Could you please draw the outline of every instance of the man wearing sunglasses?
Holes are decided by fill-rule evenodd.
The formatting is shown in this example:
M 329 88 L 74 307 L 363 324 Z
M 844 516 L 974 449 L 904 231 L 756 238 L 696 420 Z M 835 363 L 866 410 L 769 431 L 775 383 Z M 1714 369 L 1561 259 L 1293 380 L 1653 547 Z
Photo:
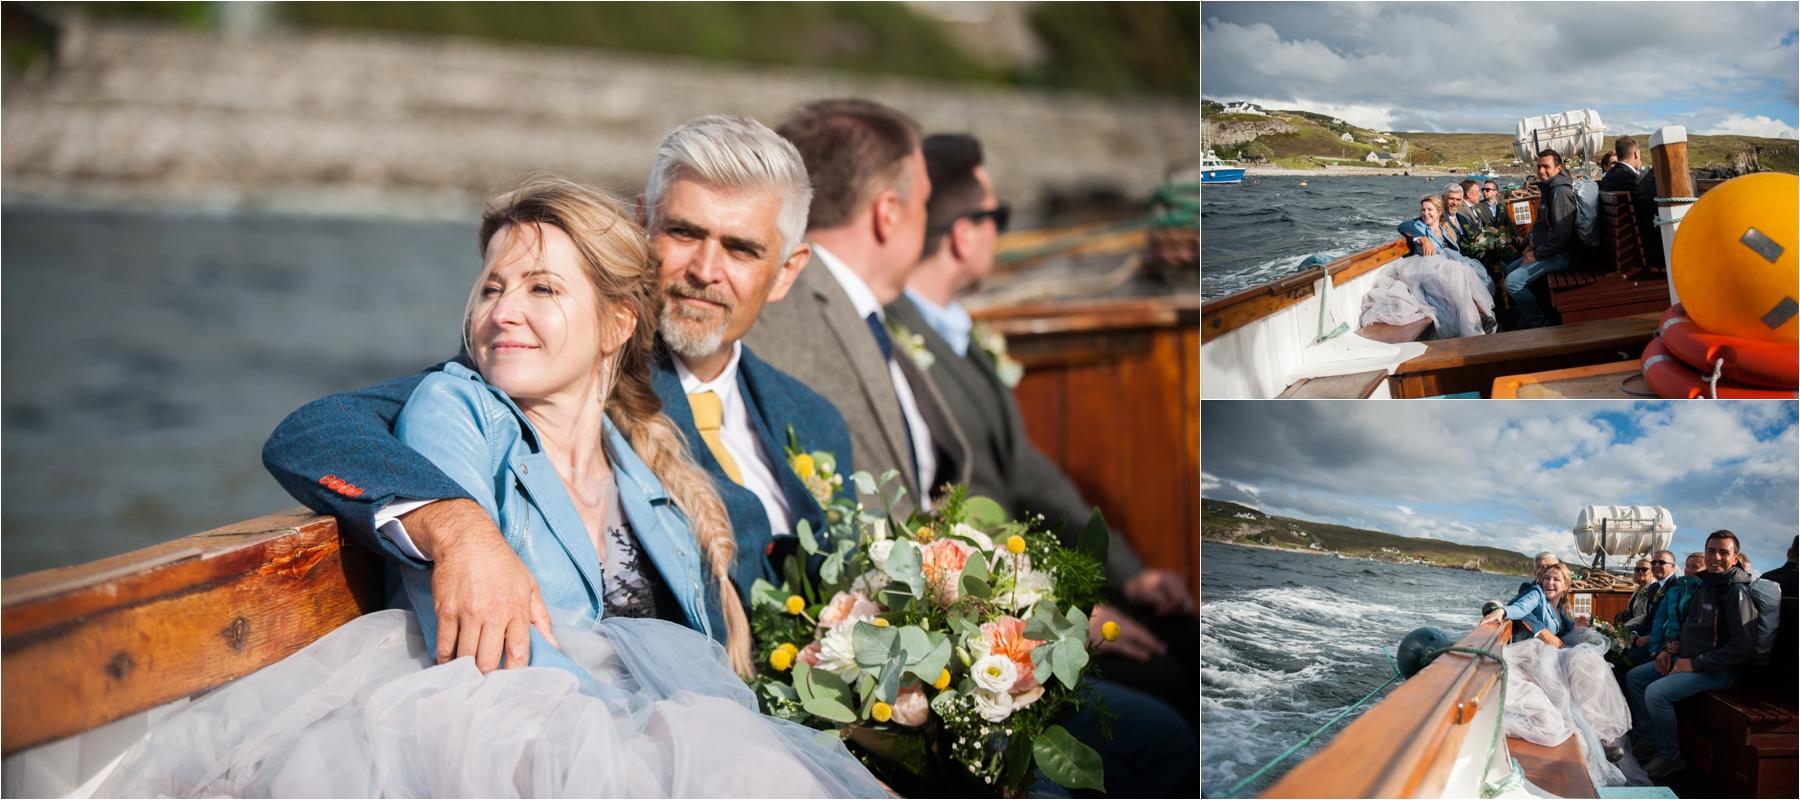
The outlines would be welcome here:
M 958 299 L 993 270 L 998 236 L 1008 223 L 1008 207 L 999 201 L 983 162 L 980 142 L 968 135 L 942 134 L 926 138 L 923 149 L 933 187 L 922 261 L 910 277 L 902 297 L 889 305 L 886 312 L 920 338 L 931 356 L 927 370 L 953 410 L 974 454 L 969 492 L 996 500 L 1016 519 L 1037 512 L 1070 539 L 1085 525 L 1093 507 L 1066 474 L 1030 441 L 1008 384 L 1001 377 Z M 1146 569 L 1123 535 L 1114 532 L 1108 556 L 1108 584 L 1119 589 L 1090 616 L 1094 633 L 1109 619 L 1120 626 L 1119 638 L 1102 646 L 1101 659 L 1108 678 L 1153 693 L 1183 714 L 1192 723 L 1197 721 L 1198 631 L 1193 602 L 1182 579 L 1170 570 Z
M 1648 602 L 1643 616 L 1635 616 L 1626 624 L 1633 632 L 1633 647 L 1629 654 L 1633 665 L 1649 661 L 1653 655 L 1648 652 L 1649 633 L 1659 607 L 1676 578 L 1675 570 L 1676 558 L 1670 550 L 1659 550 L 1651 556 L 1648 565 L 1652 582 L 1644 587 Z

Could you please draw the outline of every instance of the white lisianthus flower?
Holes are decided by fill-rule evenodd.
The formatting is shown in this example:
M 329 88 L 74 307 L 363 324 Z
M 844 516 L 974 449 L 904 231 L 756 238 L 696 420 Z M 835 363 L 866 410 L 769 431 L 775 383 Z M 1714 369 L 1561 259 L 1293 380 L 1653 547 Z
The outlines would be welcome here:
M 1000 654 L 992 654 L 981 658 L 974 663 L 971 669 L 971 674 L 978 688 L 985 692 L 1009 693 L 1018 678 L 1018 668 L 1010 658 Z
M 855 662 L 852 634 L 855 625 L 840 625 L 829 630 L 820 643 L 817 667 L 831 672 L 848 682 L 853 683 L 861 676 L 861 669 Z
M 1007 719 L 1012 713 L 1014 707 L 1012 695 L 1004 691 L 996 692 L 976 691 L 974 701 L 975 710 L 981 717 L 989 722 L 998 723 Z
M 974 660 L 979 660 L 985 658 L 991 654 L 991 644 L 988 638 L 980 633 L 974 633 L 965 638 L 965 647 Z
M 1016 578 L 1015 584 L 1012 590 L 1000 595 L 995 598 L 1011 605 L 1011 609 L 1016 611 L 1035 607 L 1041 600 L 1054 599 L 1053 585 L 1047 573 L 1035 571 L 1022 571 Z
M 967 538 L 983 551 L 991 553 L 994 549 L 994 544 L 991 538 L 983 532 L 965 523 L 956 523 L 951 530 L 951 534 Z

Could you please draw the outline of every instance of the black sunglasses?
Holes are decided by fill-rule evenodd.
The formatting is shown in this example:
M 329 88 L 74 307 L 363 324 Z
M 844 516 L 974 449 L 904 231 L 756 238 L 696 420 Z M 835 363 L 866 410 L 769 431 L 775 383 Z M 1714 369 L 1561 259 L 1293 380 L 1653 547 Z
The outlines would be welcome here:
M 1010 207 L 1006 204 L 1002 203 L 991 209 L 974 210 L 960 215 L 955 219 L 967 219 L 977 223 L 986 218 L 991 217 L 994 221 L 997 232 L 1003 232 L 1007 230 L 1010 219 Z M 942 230 L 946 232 L 954 225 L 955 218 L 950 223 L 943 226 Z
M 1646 572 L 1650 571 L 1650 567 L 1636 567 L 1633 572 Z
M 1666 560 L 1662 560 L 1658 559 L 1651 562 L 1652 565 L 1657 565 L 1659 564 L 1664 565 L 1673 566 L 1673 562 Z

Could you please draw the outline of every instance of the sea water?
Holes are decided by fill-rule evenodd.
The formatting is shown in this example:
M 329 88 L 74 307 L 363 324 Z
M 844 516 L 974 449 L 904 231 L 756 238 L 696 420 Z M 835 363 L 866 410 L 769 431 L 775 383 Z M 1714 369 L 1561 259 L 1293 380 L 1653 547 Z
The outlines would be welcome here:
M 1483 599 L 1509 600 L 1525 577 L 1302 554 L 1206 542 L 1202 544 L 1201 663 L 1201 737 L 1202 793 L 1209 797 L 1227 797 L 1232 786 L 1394 675 L 1392 649 L 1409 631 L 1432 625 L 1459 639 L 1478 622 Z M 1318 750 L 1355 717 L 1354 713 L 1235 795 L 1253 797 L 1310 754 Z
M 1405 176 L 1320 177 L 1287 176 L 1247 176 L 1241 185 L 1203 185 L 1201 203 L 1202 299 L 1221 297 L 1294 272 L 1307 255 L 1320 254 L 1334 259 L 1398 238 L 1397 224 L 1418 216 L 1420 199 L 1427 194 L 1438 194 L 1462 178 Z

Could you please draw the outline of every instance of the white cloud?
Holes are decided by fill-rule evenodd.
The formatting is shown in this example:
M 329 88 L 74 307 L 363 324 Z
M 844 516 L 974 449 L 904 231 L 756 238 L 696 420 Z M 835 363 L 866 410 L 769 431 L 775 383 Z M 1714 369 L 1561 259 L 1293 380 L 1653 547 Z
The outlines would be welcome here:
M 1695 133 L 1722 135 L 1737 135 L 1793 139 L 1798 138 L 1796 128 L 1781 121 L 1760 115 L 1750 116 L 1734 114 L 1718 122 L 1709 130 L 1700 130 Z
M 1398 505 L 1395 507 L 1405 514 L 1410 515 L 1414 515 L 1415 512 L 1410 508 L 1404 505 Z

